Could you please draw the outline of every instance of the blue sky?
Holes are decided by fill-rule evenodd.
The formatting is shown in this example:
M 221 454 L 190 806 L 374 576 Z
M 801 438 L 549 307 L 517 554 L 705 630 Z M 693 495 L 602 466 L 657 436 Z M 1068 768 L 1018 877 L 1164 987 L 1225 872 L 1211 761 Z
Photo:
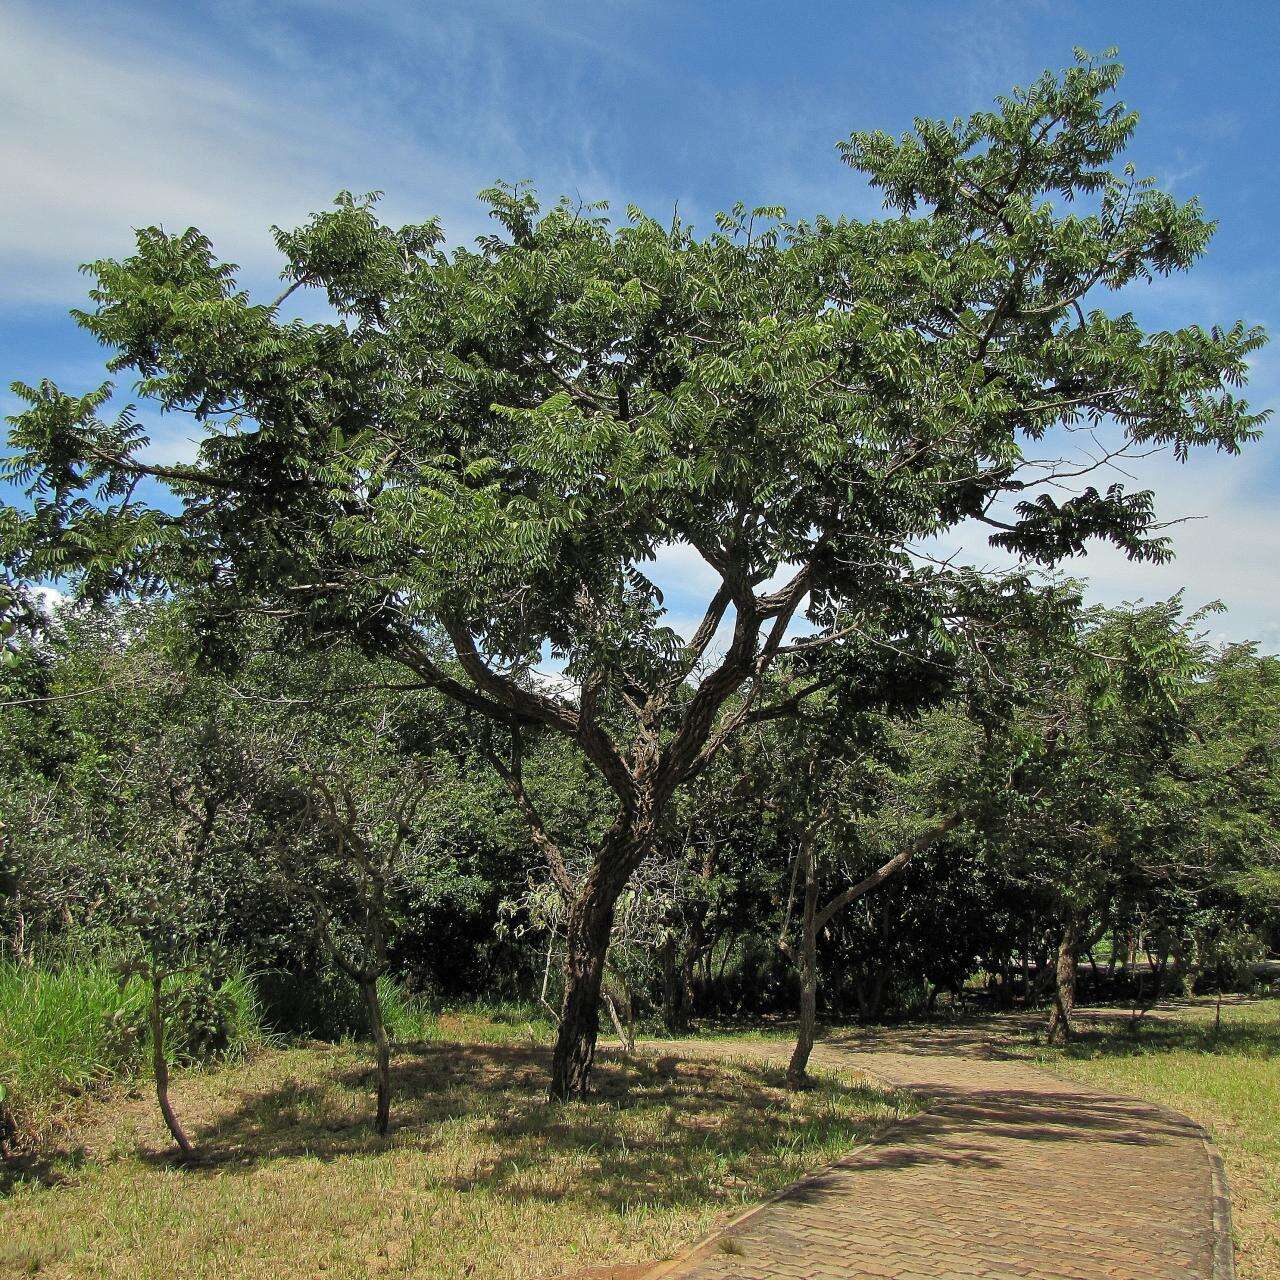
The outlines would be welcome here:
M 1198 195 L 1221 226 L 1207 258 L 1193 274 L 1129 292 L 1123 302 L 1151 327 L 1244 320 L 1280 331 L 1280 121 L 1276 80 L 1280 6 L 1251 2 L 964 0 L 776 4 L 607 0 L 422 0 L 166 3 L 7 0 L 0 18 L 0 384 L 48 376 L 74 391 L 99 383 L 101 354 L 66 314 L 85 299 L 80 261 L 127 252 L 133 225 L 201 226 L 254 290 L 269 291 L 277 271 L 268 226 L 294 224 L 342 189 L 383 189 L 387 217 L 412 220 L 439 213 L 454 241 L 484 229 L 473 193 L 497 178 L 532 178 L 550 197 L 565 192 L 667 215 L 674 206 L 700 226 L 733 201 L 783 203 L 794 213 L 875 214 L 878 201 L 835 156 L 834 143 L 855 128 L 906 129 L 916 114 L 952 117 L 988 105 L 995 94 L 1070 60 L 1071 46 L 1117 46 L 1129 70 L 1122 93 L 1143 115 L 1131 158 L 1177 196 Z M 1180 558 L 1170 567 L 1133 566 L 1105 550 L 1073 564 L 1107 601 L 1185 591 L 1193 604 L 1221 597 L 1231 610 L 1214 628 L 1280 650 L 1280 446 L 1269 438 L 1240 459 L 1144 460 L 1133 471 L 1159 494 L 1162 515 L 1193 518 L 1173 530 Z M 702 585 L 694 566 L 674 555 L 662 566 L 676 613 L 692 608 Z M 1251 399 L 1280 406 L 1280 348 L 1268 347 L 1256 358 Z M 183 423 L 149 419 L 156 456 L 181 457 L 191 449 Z M 978 534 L 959 539 L 970 559 L 998 565 Z M 0 390 L 0 410 L 12 412 L 14 397 Z

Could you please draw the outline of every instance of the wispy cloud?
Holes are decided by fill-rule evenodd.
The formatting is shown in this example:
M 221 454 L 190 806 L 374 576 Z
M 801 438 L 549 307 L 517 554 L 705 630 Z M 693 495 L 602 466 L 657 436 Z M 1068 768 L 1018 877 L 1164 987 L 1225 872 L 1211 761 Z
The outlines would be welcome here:
M 469 106 L 453 96 L 426 131 L 397 111 L 395 77 L 379 82 L 372 67 L 363 77 L 358 63 L 338 74 L 304 46 L 289 43 L 287 26 L 272 36 L 271 74 L 256 81 L 249 68 L 223 66 L 167 44 L 148 43 L 135 25 L 128 33 L 75 35 L 67 25 L 40 20 L 32 10 L 13 5 L 0 14 L 0 162 L 8 178 L 0 202 L 0 263 L 5 303 L 68 301 L 84 294 L 75 270 L 81 261 L 129 250 L 132 228 L 157 223 L 176 230 L 194 224 L 211 234 L 219 251 L 258 276 L 275 272 L 277 261 L 268 228 L 294 224 L 329 201 L 338 189 L 387 188 L 387 216 L 407 219 L 442 214 L 455 240 L 473 236 L 485 223 L 473 193 L 499 175 L 484 165 L 495 149 L 494 132 L 515 127 L 513 105 L 495 90 L 473 97 Z

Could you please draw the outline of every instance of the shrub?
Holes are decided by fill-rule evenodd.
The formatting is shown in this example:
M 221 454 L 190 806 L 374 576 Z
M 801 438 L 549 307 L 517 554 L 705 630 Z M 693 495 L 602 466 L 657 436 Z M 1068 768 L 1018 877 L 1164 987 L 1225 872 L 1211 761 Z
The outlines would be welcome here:
M 262 1002 L 264 1021 L 273 1031 L 294 1037 L 334 1041 L 366 1035 L 367 1015 L 358 984 L 334 966 L 326 965 L 296 969 L 272 969 L 259 976 L 258 988 Z

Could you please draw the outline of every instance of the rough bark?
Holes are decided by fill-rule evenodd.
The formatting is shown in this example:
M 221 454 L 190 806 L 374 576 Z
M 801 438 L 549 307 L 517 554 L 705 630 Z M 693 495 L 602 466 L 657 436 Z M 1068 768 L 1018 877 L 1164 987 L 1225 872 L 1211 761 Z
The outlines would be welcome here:
M 552 1063 L 552 1074 L 549 1092 L 552 1100 L 564 1101 L 586 1098 L 595 1053 L 604 969 L 618 891 L 600 875 L 601 865 L 597 863 L 570 909 L 567 921 L 564 994 Z
M 1072 1030 L 1071 1021 L 1074 1013 L 1076 997 L 1077 965 L 1076 955 L 1079 930 L 1079 921 L 1073 916 L 1064 925 L 1057 958 L 1054 1006 L 1051 1013 L 1047 1031 L 1047 1038 L 1050 1044 L 1063 1044 L 1069 1039 Z
M 149 1008 L 149 1015 L 153 1052 L 153 1072 L 158 1104 L 166 1126 L 185 1157 L 190 1158 L 195 1154 L 193 1146 L 174 1112 L 168 1093 L 169 1079 L 165 1050 L 165 1034 L 163 1000 L 163 975 L 157 970 L 153 970 L 151 977 L 151 998 Z
M 386 1136 L 389 1126 L 390 1088 L 390 1045 L 376 982 L 366 977 L 360 982 L 367 1009 L 369 1028 L 375 1051 L 377 1091 L 375 1128 L 379 1136 Z

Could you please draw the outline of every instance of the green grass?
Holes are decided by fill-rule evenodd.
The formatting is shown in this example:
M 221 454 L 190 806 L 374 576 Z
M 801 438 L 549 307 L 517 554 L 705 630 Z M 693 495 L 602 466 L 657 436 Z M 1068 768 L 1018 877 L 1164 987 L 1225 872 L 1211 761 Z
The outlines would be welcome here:
M 55 970 L 0 964 L 0 1122 L 10 1145 L 22 1149 L 48 1144 L 73 1115 L 79 1103 L 101 1092 L 111 1082 L 134 1075 L 147 1059 L 150 1050 L 144 1033 L 146 988 L 139 978 L 121 984 L 112 966 L 103 960 L 64 964 Z M 250 978 L 235 973 L 219 991 L 227 1014 L 226 1043 L 221 1056 L 236 1056 L 262 1040 L 256 998 Z M 172 1037 L 172 1057 L 187 1058 L 184 1032 L 179 1026 Z
M 178 1074 L 174 1101 L 197 1143 L 199 1163 L 180 1167 L 148 1097 L 116 1098 L 70 1136 L 63 1156 L 13 1189 L 1 1210 L 0 1275 L 51 1273 L 68 1280 L 110 1277 L 269 1280 L 286 1276 L 429 1276 L 492 1280 L 556 1276 L 593 1266 L 654 1261 L 677 1251 L 719 1221 L 869 1137 L 911 1103 L 850 1076 L 825 1078 L 811 1093 L 788 1094 L 775 1067 L 689 1059 L 659 1049 L 627 1059 L 603 1049 L 597 1065 L 598 1099 L 558 1106 L 546 1101 L 548 1048 L 528 1041 L 533 1010 L 501 1005 L 483 1035 L 402 1045 L 394 1054 L 392 1133 L 380 1141 L 370 1127 L 372 1081 L 366 1046 L 353 1043 L 273 1049 L 236 1066 Z M 441 1015 L 441 1023 L 479 1026 L 483 1016 L 473 1009 Z
M 1146 1018 L 1134 1034 L 1123 1019 L 1085 1021 L 1086 1030 L 1064 1051 L 1037 1046 L 1027 1051 L 1053 1070 L 1082 1081 L 1170 1106 L 1204 1124 L 1222 1153 L 1231 1188 L 1240 1280 L 1280 1280 L 1280 999 L 1245 1001 L 1224 1006 L 1221 1031 L 1214 1031 L 1212 998 L 1186 1002 L 1175 1015 Z
M 396 1043 L 428 1042 L 449 1039 L 481 1042 L 491 1044 L 528 1045 L 546 1044 L 553 1038 L 555 1027 L 546 1009 L 533 1002 L 481 1000 L 442 1007 L 426 998 L 409 994 L 391 978 L 379 979 L 378 989 L 388 1036 Z

